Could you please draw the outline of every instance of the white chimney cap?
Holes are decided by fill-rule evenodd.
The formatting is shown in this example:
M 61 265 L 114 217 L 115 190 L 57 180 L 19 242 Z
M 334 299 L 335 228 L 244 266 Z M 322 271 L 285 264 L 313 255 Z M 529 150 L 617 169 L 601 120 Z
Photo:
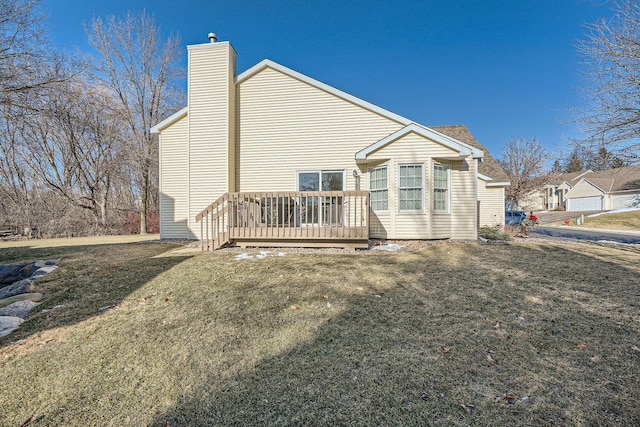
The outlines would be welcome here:
M 215 43 L 217 40 L 217 35 L 215 33 L 211 32 L 208 34 L 208 38 L 210 42 L 211 43 Z

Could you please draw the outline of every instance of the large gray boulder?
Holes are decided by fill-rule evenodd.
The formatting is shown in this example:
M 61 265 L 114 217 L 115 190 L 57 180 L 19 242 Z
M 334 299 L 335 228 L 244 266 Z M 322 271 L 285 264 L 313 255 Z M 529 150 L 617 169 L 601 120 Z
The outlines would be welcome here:
M 0 316 L 0 337 L 6 336 L 17 329 L 24 320 L 20 318 L 11 316 Z
M 28 275 L 24 276 L 27 271 L 24 269 L 30 264 L 11 264 L 7 265 L 0 265 L 0 285 L 6 285 L 31 276 L 32 272 L 30 270 Z
M 31 279 L 23 279 L 12 284 L 4 287 L 0 289 L 0 299 L 8 298 L 9 297 L 20 294 L 27 293 L 31 292 L 32 288 L 32 284 L 33 280 Z
M 0 309 L 0 316 L 7 316 L 18 317 L 24 319 L 27 317 L 33 308 L 39 304 L 33 301 L 27 300 L 23 301 L 18 301 Z

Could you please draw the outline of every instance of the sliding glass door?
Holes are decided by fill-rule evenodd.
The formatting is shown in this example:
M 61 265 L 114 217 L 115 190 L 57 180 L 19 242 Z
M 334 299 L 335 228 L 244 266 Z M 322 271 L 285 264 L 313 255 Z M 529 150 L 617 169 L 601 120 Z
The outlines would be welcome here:
M 341 196 L 324 197 L 312 196 L 302 196 L 300 202 L 300 213 L 301 223 L 308 225 L 317 224 L 328 225 L 341 224 L 343 199 Z M 344 191 L 345 185 L 345 171 L 304 171 L 298 173 L 298 191 L 303 192 L 334 191 Z

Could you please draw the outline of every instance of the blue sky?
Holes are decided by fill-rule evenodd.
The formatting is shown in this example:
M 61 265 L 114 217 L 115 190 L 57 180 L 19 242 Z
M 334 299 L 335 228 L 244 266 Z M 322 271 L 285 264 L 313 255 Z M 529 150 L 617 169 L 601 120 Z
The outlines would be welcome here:
M 526 0 L 322 1 L 251 1 L 185 0 L 178 2 L 134 0 L 45 0 L 45 11 L 48 17 L 51 37 L 56 45 L 70 50 L 77 46 L 82 50 L 88 49 L 82 24 L 93 18 L 145 9 L 154 16 L 163 33 L 178 33 L 184 45 L 207 42 L 207 32 L 216 32 L 220 40 L 229 40 L 238 53 L 238 72 L 243 71 L 262 59 L 267 58 L 349 93 L 425 125 L 465 124 L 476 137 L 497 158 L 506 141 L 515 137 L 540 140 L 552 151 L 561 151 L 568 137 L 576 135 L 574 126 L 567 123 L 573 116 L 572 109 L 580 106 L 580 58 L 574 47 L 586 32 L 585 24 L 610 16 L 611 3 L 604 0 Z M 186 66 L 186 47 L 183 59 Z

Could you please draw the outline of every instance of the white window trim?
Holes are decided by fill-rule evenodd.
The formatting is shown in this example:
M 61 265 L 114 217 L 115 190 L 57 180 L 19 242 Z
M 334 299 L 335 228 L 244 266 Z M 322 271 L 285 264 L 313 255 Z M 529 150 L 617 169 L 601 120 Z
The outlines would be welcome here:
M 449 165 L 434 162 L 432 169 L 432 177 L 433 175 L 432 184 L 432 196 L 433 202 L 431 207 L 434 214 L 450 214 L 451 210 L 451 169 Z M 437 189 L 435 186 L 435 170 L 436 166 L 444 168 L 447 174 L 447 210 L 437 210 L 435 207 L 435 192 Z
M 390 168 L 389 165 L 379 165 L 379 166 L 368 168 L 368 176 L 367 174 L 368 182 L 368 189 L 370 193 L 373 191 L 378 191 L 387 190 L 387 209 L 383 210 L 374 210 L 372 206 L 371 207 L 372 211 L 379 213 L 389 213 L 390 209 L 391 201 L 389 195 L 390 195 L 389 180 L 389 172 Z M 380 189 L 372 190 L 371 187 L 371 172 L 375 170 L 381 169 L 385 168 L 387 171 L 386 187 L 384 189 Z
M 425 165 L 422 163 L 404 163 L 398 164 L 397 171 L 397 188 L 396 192 L 397 196 L 397 213 L 401 215 L 406 214 L 424 214 L 425 210 Z M 422 193 L 421 204 L 422 208 L 414 210 L 401 210 L 400 206 L 401 204 L 400 196 L 400 192 L 402 189 L 400 185 L 401 178 L 400 171 L 403 166 L 419 166 L 422 168 L 421 179 L 421 189 Z

